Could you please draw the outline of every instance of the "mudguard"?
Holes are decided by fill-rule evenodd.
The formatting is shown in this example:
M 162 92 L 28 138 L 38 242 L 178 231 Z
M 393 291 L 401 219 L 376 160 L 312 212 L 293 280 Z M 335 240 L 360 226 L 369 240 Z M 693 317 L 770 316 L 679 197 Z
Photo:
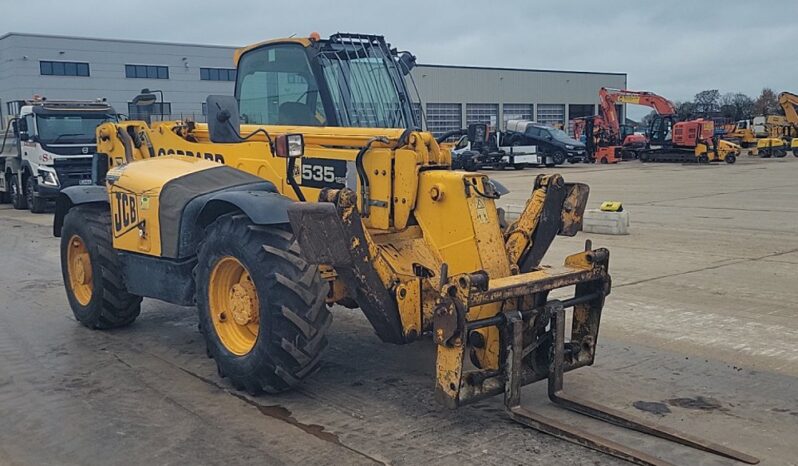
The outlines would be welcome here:
M 62 189 L 56 199 L 56 203 L 53 227 L 53 236 L 60 237 L 64 219 L 69 210 L 76 205 L 96 203 L 108 203 L 109 201 L 107 190 L 104 186 L 90 185 L 92 186 L 73 186 Z

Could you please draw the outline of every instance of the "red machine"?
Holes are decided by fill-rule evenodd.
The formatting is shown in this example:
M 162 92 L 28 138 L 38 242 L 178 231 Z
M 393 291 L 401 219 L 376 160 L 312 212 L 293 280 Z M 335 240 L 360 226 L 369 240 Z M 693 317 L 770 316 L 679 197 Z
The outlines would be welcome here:
M 600 115 L 576 119 L 574 127 L 575 138 L 579 140 L 584 130 L 585 134 L 593 134 L 593 141 L 594 150 L 589 152 L 596 161 L 608 160 L 604 163 L 612 163 L 612 155 L 621 158 L 637 158 L 640 150 L 646 149 L 648 142 L 645 136 L 635 134 L 630 131 L 624 131 L 627 127 L 620 123 L 618 113 L 616 109 L 616 104 L 630 104 L 647 106 L 653 108 L 658 116 L 657 120 L 675 122 L 676 109 L 672 102 L 665 98 L 651 92 L 606 88 L 601 88 L 599 92 L 600 108 Z M 593 131 L 586 130 L 587 123 L 592 123 Z M 599 157 L 599 151 L 603 157 Z

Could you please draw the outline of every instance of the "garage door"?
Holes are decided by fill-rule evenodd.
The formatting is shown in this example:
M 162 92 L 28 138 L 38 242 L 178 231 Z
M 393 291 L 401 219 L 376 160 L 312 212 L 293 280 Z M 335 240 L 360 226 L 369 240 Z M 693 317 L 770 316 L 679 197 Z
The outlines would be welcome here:
M 509 120 L 534 120 L 533 104 L 508 104 L 503 104 L 503 119 L 505 123 Z
M 426 115 L 427 119 L 427 130 L 437 136 L 452 130 L 461 129 L 462 125 L 462 108 L 461 104 L 436 103 L 428 103 Z
M 467 125 L 475 123 L 482 123 L 495 125 L 498 120 L 498 104 L 467 104 L 466 109 L 466 121 Z
M 559 125 L 563 125 L 565 121 L 565 106 L 562 104 L 537 104 L 537 122 L 543 124 L 551 126 Z

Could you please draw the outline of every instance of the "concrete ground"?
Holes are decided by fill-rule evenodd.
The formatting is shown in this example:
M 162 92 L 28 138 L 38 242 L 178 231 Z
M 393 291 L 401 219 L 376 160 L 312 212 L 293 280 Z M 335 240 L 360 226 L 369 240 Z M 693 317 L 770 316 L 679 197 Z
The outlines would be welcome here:
M 499 398 L 450 412 L 433 401 L 433 346 L 428 340 L 403 347 L 381 345 L 359 312 L 337 309 L 323 368 L 292 393 L 254 398 L 236 392 L 217 376 L 196 328 L 196 310 L 145 300 L 141 317 L 127 329 L 93 333 L 75 323 L 67 304 L 60 275 L 57 239 L 51 237 L 51 215 L 35 215 L 0 207 L 1 250 L 0 283 L 0 464 L 281 464 L 285 463 L 386 464 L 621 464 L 614 459 L 538 433 L 507 420 Z M 591 185 L 591 208 L 606 200 L 621 200 L 631 216 L 631 236 L 580 235 L 558 239 L 545 262 L 554 263 L 582 248 L 586 237 L 611 250 L 612 294 L 607 298 L 596 365 L 567 375 L 568 390 L 671 427 L 675 427 L 759 456 L 766 465 L 798 465 L 798 286 L 798 160 L 792 157 L 778 160 L 743 159 L 734 165 L 691 166 L 629 162 L 616 166 L 573 165 L 556 169 L 568 179 Z M 545 386 L 526 387 L 523 398 L 532 408 L 655 453 L 678 464 L 732 464 L 726 460 L 643 437 L 552 408 L 545 400 Z M 538 169 L 490 173 L 513 190 L 501 204 L 523 204 Z

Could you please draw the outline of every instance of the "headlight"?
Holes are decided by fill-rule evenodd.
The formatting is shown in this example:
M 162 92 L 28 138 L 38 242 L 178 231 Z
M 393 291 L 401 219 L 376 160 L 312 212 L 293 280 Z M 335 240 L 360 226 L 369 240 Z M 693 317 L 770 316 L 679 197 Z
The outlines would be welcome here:
M 573 150 L 574 148 L 574 146 L 572 145 L 567 145 L 565 146 L 567 150 Z
M 46 169 L 40 168 L 39 171 L 39 176 L 42 184 L 44 185 L 57 187 L 59 185 L 57 176 L 54 170 L 50 169 Z

